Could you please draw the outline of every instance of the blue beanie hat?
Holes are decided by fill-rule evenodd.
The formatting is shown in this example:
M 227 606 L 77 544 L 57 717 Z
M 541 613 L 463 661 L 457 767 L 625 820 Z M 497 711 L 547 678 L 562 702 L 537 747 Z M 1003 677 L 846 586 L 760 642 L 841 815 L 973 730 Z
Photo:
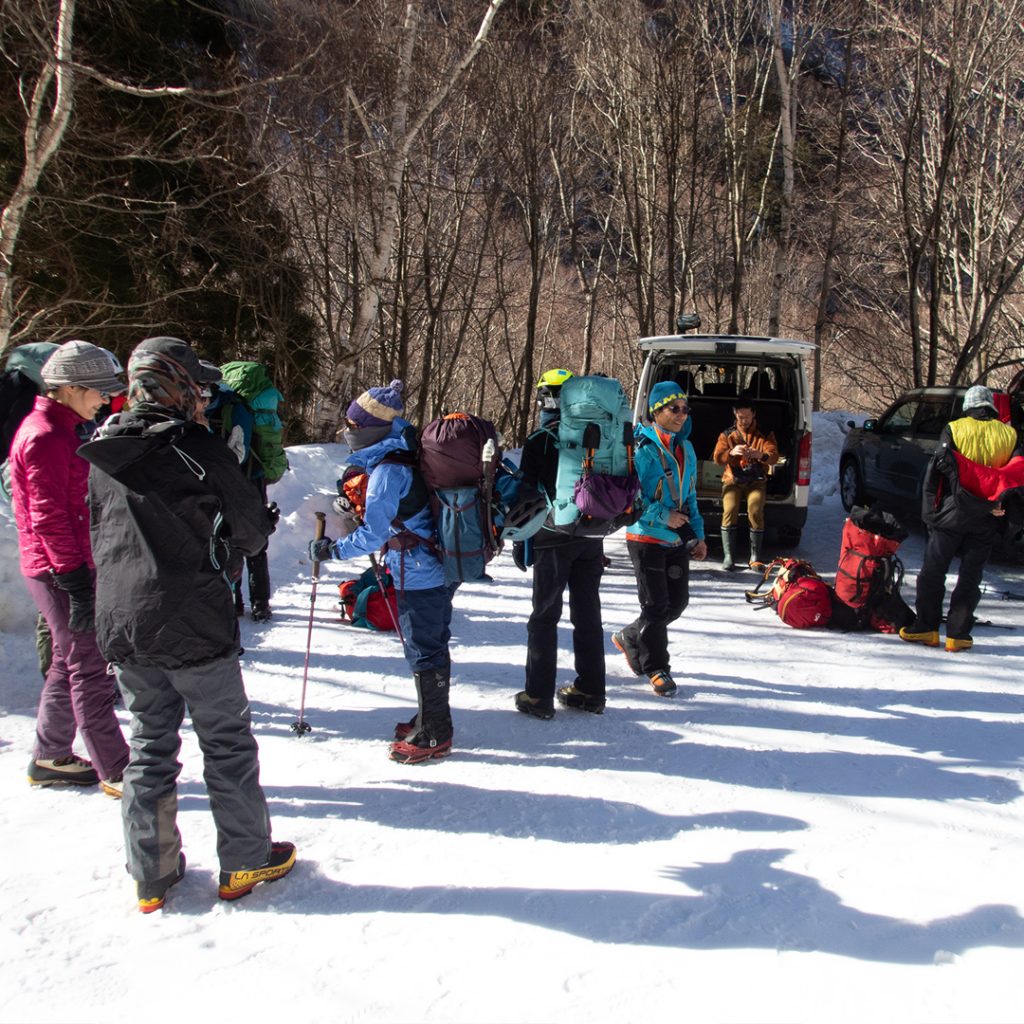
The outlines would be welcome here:
M 386 387 L 370 388 L 353 401 L 347 409 L 346 417 L 360 428 L 387 426 L 405 410 L 401 395 L 404 387 L 402 380 L 395 379 Z
M 688 396 L 675 381 L 663 381 L 654 385 L 650 393 L 648 406 L 651 415 L 663 406 L 677 400 L 688 401 Z

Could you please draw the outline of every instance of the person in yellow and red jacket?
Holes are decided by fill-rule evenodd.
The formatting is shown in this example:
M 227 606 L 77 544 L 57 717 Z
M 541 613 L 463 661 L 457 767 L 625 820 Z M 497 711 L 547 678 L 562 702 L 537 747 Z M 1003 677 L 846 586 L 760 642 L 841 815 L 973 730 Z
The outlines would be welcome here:
M 970 649 L 973 645 L 972 633 L 984 567 L 994 544 L 1005 526 L 1006 504 L 1012 497 L 1015 510 L 1019 505 L 1016 499 L 1024 485 L 1024 458 L 1019 457 L 1017 430 L 998 419 L 993 393 L 981 385 L 969 388 L 963 402 L 964 416 L 946 425 L 930 463 L 924 481 L 922 517 L 930 532 L 917 583 L 915 620 L 898 634 L 905 641 L 938 647 L 945 587 L 945 576 L 954 557 L 959 556 L 960 564 L 956 587 L 951 595 L 947 620 L 945 649 L 951 653 Z
M 733 406 L 734 425 L 720 434 L 713 455 L 714 462 L 724 467 L 723 476 L 721 535 L 723 550 L 723 569 L 730 571 L 735 567 L 734 557 L 739 509 L 742 503 L 746 503 L 750 534 L 750 567 L 758 571 L 764 571 L 763 544 L 765 525 L 764 509 L 767 487 L 767 468 L 776 464 L 780 458 L 774 433 L 762 434 L 757 426 L 755 411 L 750 401 L 740 397 Z
M 648 401 L 651 425 L 641 424 L 636 430 L 635 468 L 640 481 L 643 509 L 638 520 L 626 530 L 627 547 L 635 572 L 641 609 L 639 617 L 612 637 L 613 644 L 624 654 L 633 674 L 647 676 L 656 695 L 671 696 L 677 688 L 670 671 L 667 626 L 681 615 L 688 603 L 689 559 L 706 559 L 703 522 L 698 508 L 695 488 L 696 458 L 692 444 L 687 439 L 691 431 L 688 397 L 674 381 L 663 381 L 652 387 Z

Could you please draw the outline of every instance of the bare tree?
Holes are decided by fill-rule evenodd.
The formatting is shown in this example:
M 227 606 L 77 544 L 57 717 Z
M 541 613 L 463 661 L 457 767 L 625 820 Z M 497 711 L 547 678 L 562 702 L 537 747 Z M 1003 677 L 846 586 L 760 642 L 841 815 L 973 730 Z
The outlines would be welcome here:
M 74 93 L 74 76 L 71 63 L 76 0 L 60 0 L 54 34 L 46 39 L 48 47 L 31 88 L 24 82 L 20 83 L 25 116 L 22 132 L 24 159 L 20 175 L 0 215 L 0 356 L 9 348 L 14 317 L 14 259 L 27 210 L 36 197 L 41 179 L 49 163 L 60 147 L 73 111 Z

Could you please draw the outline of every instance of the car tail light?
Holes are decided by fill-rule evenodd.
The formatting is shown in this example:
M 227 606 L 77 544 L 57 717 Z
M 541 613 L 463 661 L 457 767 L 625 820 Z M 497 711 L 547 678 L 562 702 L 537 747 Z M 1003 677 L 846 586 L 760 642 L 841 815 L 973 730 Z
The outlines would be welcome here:
M 796 484 L 800 486 L 809 486 L 811 481 L 812 453 L 812 436 L 810 432 L 805 432 L 802 437 L 799 445 Z

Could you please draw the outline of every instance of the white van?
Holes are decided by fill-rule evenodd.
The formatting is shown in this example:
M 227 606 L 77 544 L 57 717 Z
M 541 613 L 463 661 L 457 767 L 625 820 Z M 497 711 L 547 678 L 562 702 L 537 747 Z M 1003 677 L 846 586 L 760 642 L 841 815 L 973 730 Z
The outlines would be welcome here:
M 766 521 L 770 542 L 783 547 L 797 546 L 806 520 L 810 485 L 812 440 L 812 404 L 806 365 L 814 350 L 813 343 L 778 338 L 726 335 L 685 334 L 643 338 L 637 343 L 646 356 L 634 404 L 636 422 L 647 422 L 648 394 L 656 382 L 674 379 L 689 396 L 692 428 L 690 438 L 698 459 L 698 501 L 707 534 L 718 534 L 721 522 L 721 467 L 711 460 L 717 437 L 733 423 L 733 402 L 739 395 L 752 400 L 761 431 L 775 433 L 781 458 L 768 479 Z M 745 508 L 740 523 L 745 523 Z

